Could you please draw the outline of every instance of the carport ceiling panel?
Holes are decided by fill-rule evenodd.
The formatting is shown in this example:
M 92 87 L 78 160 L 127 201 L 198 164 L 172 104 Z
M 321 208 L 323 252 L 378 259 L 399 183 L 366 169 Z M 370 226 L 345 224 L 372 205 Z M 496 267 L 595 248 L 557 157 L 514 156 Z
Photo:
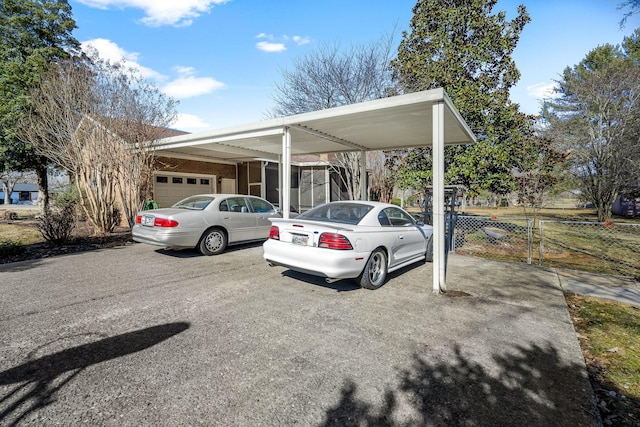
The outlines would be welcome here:
M 185 147 L 169 150 L 173 152 L 215 159 L 232 160 L 241 159 L 266 158 L 277 159 L 273 154 L 261 151 L 249 149 L 240 146 L 225 144 L 204 144 L 199 146 Z
M 431 127 L 431 110 L 417 112 L 408 108 L 397 108 L 393 111 L 386 110 L 351 114 L 315 120 L 310 120 L 298 124 L 319 133 L 329 135 L 339 140 L 344 140 L 360 146 L 375 150 L 380 149 L 430 145 L 432 136 Z M 343 151 L 354 151 L 353 147 L 346 147 L 338 143 L 325 142 L 322 147 L 326 152 Z M 293 151 L 297 149 L 297 145 L 305 143 L 297 138 L 298 132 L 293 140 Z M 319 146 L 314 152 L 322 152 Z M 303 152 L 306 148 L 299 147 Z

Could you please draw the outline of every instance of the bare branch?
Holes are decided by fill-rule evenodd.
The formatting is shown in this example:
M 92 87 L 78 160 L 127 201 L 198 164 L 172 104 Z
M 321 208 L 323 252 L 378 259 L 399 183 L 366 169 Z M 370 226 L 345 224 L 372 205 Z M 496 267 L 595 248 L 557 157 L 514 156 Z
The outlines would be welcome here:
M 112 63 L 99 59 L 94 52 L 90 58 L 76 58 L 60 62 L 45 77 L 40 87 L 32 93 L 34 107 L 20 127 L 21 135 L 34 146 L 37 152 L 50 159 L 67 172 L 80 191 L 80 203 L 86 214 L 100 233 L 110 232 L 119 222 L 123 213 L 131 227 L 135 215 L 148 195 L 153 161 L 153 146 L 175 119 L 175 101 L 167 97 L 132 71 L 119 63 Z

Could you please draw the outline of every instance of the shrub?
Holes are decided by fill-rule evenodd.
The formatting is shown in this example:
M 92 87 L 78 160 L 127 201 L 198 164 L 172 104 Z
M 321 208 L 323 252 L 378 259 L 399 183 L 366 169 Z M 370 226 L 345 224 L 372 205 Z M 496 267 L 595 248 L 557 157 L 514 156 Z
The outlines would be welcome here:
M 38 219 L 38 229 L 47 241 L 56 245 L 62 245 L 69 241 L 75 225 L 76 212 L 75 203 L 63 203 L 59 205 L 55 205 L 44 210 L 43 214 Z
M 11 256 L 20 254 L 25 251 L 25 247 L 22 243 L 11 240 L 2 240 L 0 243 L 0 258 L 3 258 Z

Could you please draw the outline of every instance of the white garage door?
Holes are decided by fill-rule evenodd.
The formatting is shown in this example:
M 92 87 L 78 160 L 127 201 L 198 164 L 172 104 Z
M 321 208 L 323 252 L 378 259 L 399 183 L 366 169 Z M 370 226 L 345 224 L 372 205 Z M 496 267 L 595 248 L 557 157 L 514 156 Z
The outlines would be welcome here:
M 215 193 L 215 187 L 216 177 L 208 175 L 164 173 L 156 173 L 154 177 L 154 198 L 160 208 L 169 207 L 178 201 L 192 195 L 198 194 Z

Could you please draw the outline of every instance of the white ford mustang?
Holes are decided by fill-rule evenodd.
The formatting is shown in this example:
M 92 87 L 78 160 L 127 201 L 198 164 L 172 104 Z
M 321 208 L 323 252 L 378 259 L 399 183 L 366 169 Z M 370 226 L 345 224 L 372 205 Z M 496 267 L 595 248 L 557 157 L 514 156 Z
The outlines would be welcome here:
M 328 282 L 344 279 L 356 279 L 360 286 L 369 289 L 376 289 L 384 284 L 387 274 L 421 260 L 432 261 L 432 227 L 415 221 L 413 217 L 404 210 L 392 204 L 364 201 L 338 201 L 320 205 L 292 219 L 272 218 L 269 239 L 263 244 L 264 258 L 271 266 L 281 266 L 297 271 L 326 278 Z

